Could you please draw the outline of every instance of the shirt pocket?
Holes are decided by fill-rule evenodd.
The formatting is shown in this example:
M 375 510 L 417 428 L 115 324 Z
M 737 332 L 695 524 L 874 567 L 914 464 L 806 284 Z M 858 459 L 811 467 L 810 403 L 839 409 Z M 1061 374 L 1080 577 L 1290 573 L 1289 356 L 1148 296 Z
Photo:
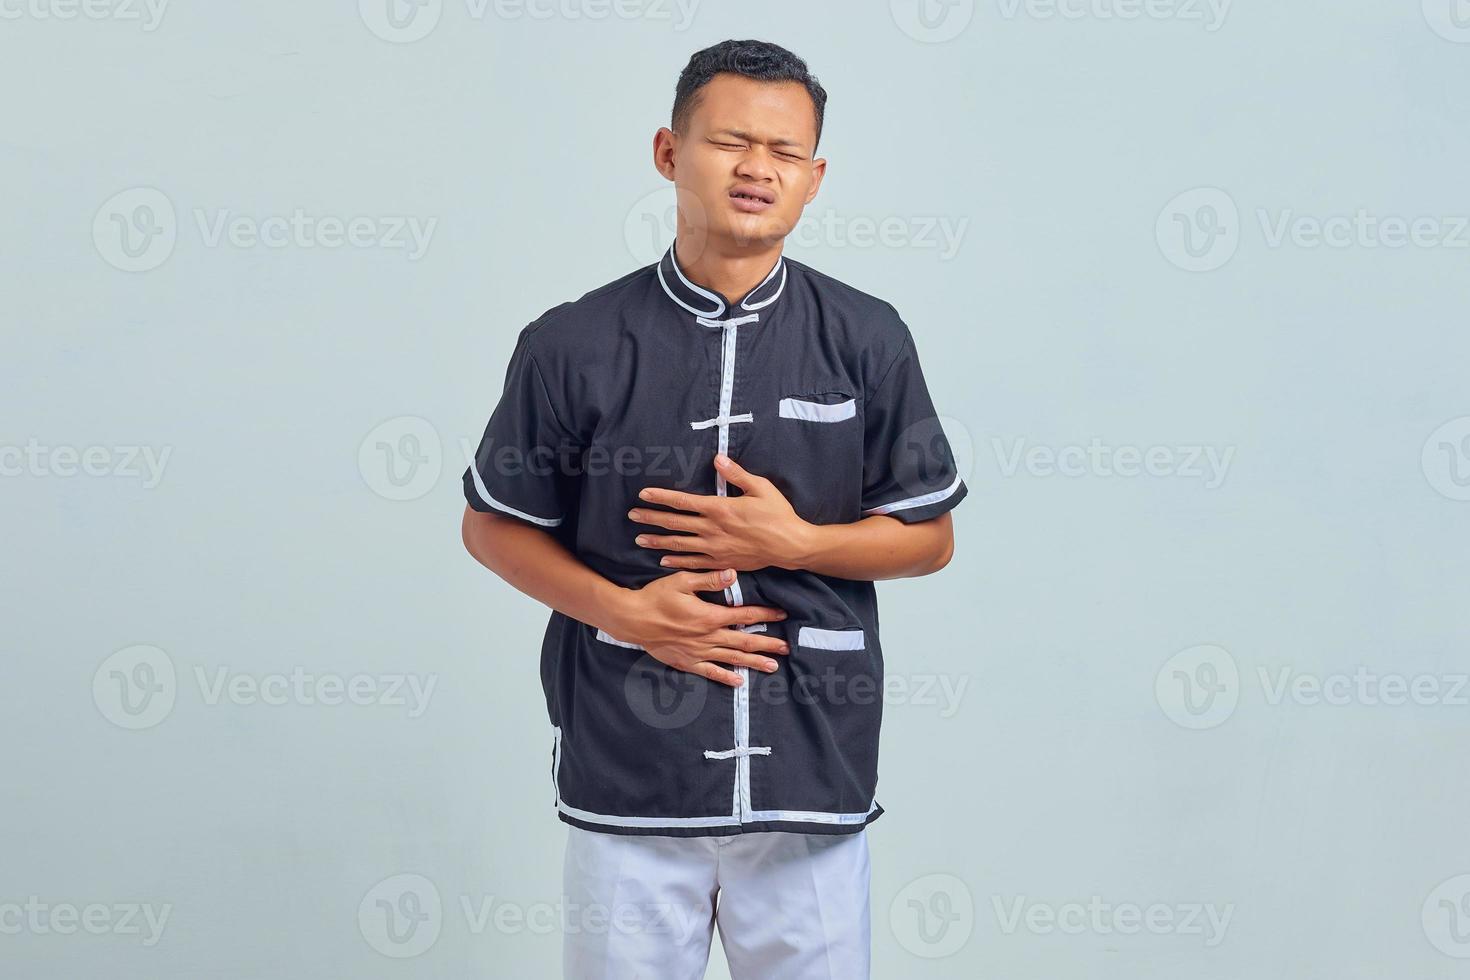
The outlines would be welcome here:
M 763 433 L 769 433 L 767 471 L 802 518 L 813 523 L 849 522 L 860 518 L 863 454 L 863 414 L 857 389 L 841 379 L 823 379 L 779 387 Z
M 861 628 L 828 629 L 811 626 L 799 626 L 796 646 L 827 651 L 866 651 L 865 631 Z
M 812 390 L 792 393 L 780 398 L 778 405 L 778 418 L 796 422 L 822 424 L 836 424 L 855 420 L 858 414 L 856 400 L 852 392 L 838 388 L 829 388 L 822 390 Z

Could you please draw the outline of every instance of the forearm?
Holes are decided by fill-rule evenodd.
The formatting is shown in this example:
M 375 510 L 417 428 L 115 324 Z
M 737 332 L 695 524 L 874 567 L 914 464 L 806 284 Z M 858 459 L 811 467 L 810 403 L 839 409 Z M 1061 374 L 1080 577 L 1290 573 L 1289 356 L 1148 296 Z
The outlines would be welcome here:
M 466 506 L 461 530 L 465 546 L 473 557 L 519 591 L 576 620 L 616 634 L 620 614 L 629 591 L 596 572 L 576 557 L 550 534 L 512 518 L 478 512 Z
M 791 557 L 782 563 L 787 567 L 798 568 L 836 577 L 874 581 L 930 574 L 944 567 L 954 553 L 951 517 L 946 513 L 931 520 L 908 524 L 888 516 L 876 515 L 848 524 L 807 524 L 795 538 Z

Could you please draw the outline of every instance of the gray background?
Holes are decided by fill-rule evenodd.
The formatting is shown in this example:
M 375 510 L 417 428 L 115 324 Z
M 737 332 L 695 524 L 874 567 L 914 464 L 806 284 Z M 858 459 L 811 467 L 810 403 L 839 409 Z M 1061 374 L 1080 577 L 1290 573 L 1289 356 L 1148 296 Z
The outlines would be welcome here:
M 832 95 L 823 142 L 830 174 L 789 254 L 894 303 L 915 332 L 933 395 L 963 456 L 972 496 L 955 511 L 958 557 L 936 577 L 880 584 L 892 690 L 885 725 L 872 891 L 876 976 L 1030 978 L 1445 978 L 1463 975 L 1470 946 L 1470 858 L 1464 836 L 1470 444 L 1467 356 L 1470 7 L 1454 0 L 1205 4 L 1203 0 L 911 3 L 501 4 L 443 0 L 394 28 L 383 1 L 169 5 L 155 21 L 139 0 L 10 0 L 1 8 L 0 267 L 5 679 L 1 686 L 0 961 L 5 977 L 554 977 L 562 828 L 551 811 L 550 737 L 535 666 L 545 611 L 472 562 L 458 541 L 464 444 L 479 438 L 518 329 L 547 308 L 652 260 L 668 237 L 670 196 L 649 157 L 687 55 L 725 36 L 775 39 L 806 57 Z M 314 221 L 364 219 L 358 244 L 335 244 L 330 226 L 277 245 L 251 243 L 249 229 L 299 210 Z M 294 671 L 365 695 L 353 704 L 274 686 Z M 409 894 L 427 918 L 390 935 L 379 905 Z M 394 246 L 397 218 L 433 227 L 425 250 Z M 395 676 L 433 685 L 425 704 L 392 693 Z M 128 905 L 169 913 L 159 936 Z

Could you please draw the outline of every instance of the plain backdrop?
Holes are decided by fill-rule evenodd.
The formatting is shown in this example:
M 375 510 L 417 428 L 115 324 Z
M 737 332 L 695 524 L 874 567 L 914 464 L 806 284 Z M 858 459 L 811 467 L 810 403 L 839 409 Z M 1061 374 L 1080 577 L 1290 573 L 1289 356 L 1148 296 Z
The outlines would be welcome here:
M 0 973 L 10 979 L 558 977 L 562 826 L 551 809 L 550 736 L 536 666 L 547 611 L 472 562 L 459 541 L 464 456 L 495 404 L 516 331 L 545 310 L 654 260 L 671 235 L 671 194 L 650 159 L 688 55 L 724 37 L 772 39 L 805 57 L 831 95 L 821 152 L 830 170 L 787 254 L 893 303 L 908 323 L 972 492 L 954 513 L 958 554 L 937 576 L 879 584 L 889 679 L 878 796 L 888 813 L 872 827 L 875 976 L 1012 980 L 1363 980 L 1462 977 L 1470 951 L 1470 857 L 1465 842 L 1470 496 L 1470 194 L 1470 9 L 1455 1 L 970 0 L 839 3 L 546 0 L 212 4 L 125 0 L 0 1 L 0 471 L 4 669 L 0 692 Z

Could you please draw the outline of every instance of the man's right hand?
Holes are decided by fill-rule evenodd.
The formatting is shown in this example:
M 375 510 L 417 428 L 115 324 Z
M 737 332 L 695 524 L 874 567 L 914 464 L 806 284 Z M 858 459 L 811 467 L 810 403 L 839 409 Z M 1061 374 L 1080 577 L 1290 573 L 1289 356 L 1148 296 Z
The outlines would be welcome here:
M 636 590 L 629 590 L 615 629 L 609 630 L 616 638 L 642 646 L 653 658 L 671 667 L 735 687 L 742 683 L 741 675 L 718 664 L 742 666 L 770 673 L 779 668 L 777 662 L 762 654 L 789 654 L 789 644 L 777 638 L 737 630 L 734 626 L 786 619 L 786 612 L 772 607 L 744 605 L 730 606 L 710 602 L 694 594 L 701 591 L 721 591 L 735 580 L 734 569 L 706 572 L 681 571 L 661 577 Z

